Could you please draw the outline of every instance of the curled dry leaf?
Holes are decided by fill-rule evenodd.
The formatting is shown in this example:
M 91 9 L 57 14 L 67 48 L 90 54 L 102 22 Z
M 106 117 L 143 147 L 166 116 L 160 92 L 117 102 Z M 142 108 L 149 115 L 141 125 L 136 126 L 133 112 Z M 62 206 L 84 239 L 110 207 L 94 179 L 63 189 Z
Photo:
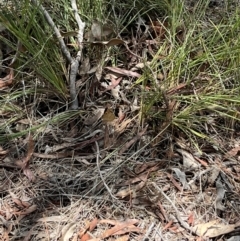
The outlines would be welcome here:
M 13 69 L 10 69 L 10 73 L 6 76 L 4 78 L 0 78 L 0 88 L 3 88 L 8 86 L 12 84 L 13 79 L 14 75 Z

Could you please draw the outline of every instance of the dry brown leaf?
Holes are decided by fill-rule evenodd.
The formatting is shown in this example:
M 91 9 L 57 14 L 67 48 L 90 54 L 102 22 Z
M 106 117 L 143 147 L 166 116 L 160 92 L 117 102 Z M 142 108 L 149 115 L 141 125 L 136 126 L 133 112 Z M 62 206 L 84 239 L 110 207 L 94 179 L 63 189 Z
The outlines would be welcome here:
M 37 209 L 38 206 L 34 204 L 29 207 L 21 211 L 16 212 L 13 214 L 18 215 L 27 215 L 33 212 Z
M 33 156 L 36 157 L 46 159 L 56 159 L 68 157 L 69 155 L 71 156 L 73 156 L 69 154 L 71 153 L 61 153 L 51 154 L 37 153 L 33 153 Z
M 87 233 L 86 233 L 81 237 L 81 241 L 87 241 L 91 239 L 91 236 Z
M 16 161 L 16 164 L 24 170 L 25 169 L 29 166 L 29 162 L 33 154 L 34 150 L 34 142 L 31 134 L 30 133 L 28 140 L 28 145 L 26 158 L 25 156 L 23 159 L 19 160 Z
M 0 155 L 5 155 L 10 151 L 8 150 L 4 150 L 0 145 Z
M 27 176 L 30 181 L 35 181 L 36 179 L 33 173 L 29 168 L 29 162 L 33 154 L 34 148 L 34 142 L 32 138 L 32 137 L 31 133 L 28 138 L 28 142 L 27 155 L 22 159 L 16 161 L 15 164 L 21 168 L 23 169 L 23 173 Z
M 112 77 L 114 76 L 110 75 L 111 81 L 111 85 L 109 85 L 107 86 L 105 91 L 103 92 L 114 89 L 121 81 L 122 79 L 122 77 L 116 79 Z
M 133 194 L 140 190 L 145 186 L 149 172 L 146 177 L 146 180 L 142 181 L 138 184 L 134 186 L 131 187 L 131 190 L 130 188 L 124 189 L 119 191 L 115 196 L 120 198 L 122 199 L 126 197 L 131 195 L 132 197 L 133 195 Z
M 118 154 L 120 155 L 122 154 L 127 150 L 138 140 L 146 133 L 148 126 L 146 126 L 143 130 L 136 135 L 133 139 L 128 142 L 120 149 Z
M 165 211 L 161 203 L 159 202 L 161 201 L 158 201 L 157 206 L 158 206 L 160 210 L 162 215 L 163 215 L 164 219 L 163 221 L 167 221 L 168 219 Z
M 194 224 L 194 214 L 192 211 L 188 217 L 188 224 L 191 226 L 195 225 Z
M 3 77 L 5 78 L 0 78 L 0 88 L 3 88 L 8 86 L 12 84 L 13 79 L 14 75 L 13 69 L 11 67 L 10 72 L 7 76 Z
M 120 224 L 118 223 L 120 222 L 116 220 L 106 219 L 102 219 L 104 220 L 100 220 L 99 223 L 102 224 L 108 224 L 112 225 L 112 226 Z
M 218 220 L 214 220 L 207 223 L 198 224 L 193 227 L 193 232 L 200 236 L 211 238 L 213 238 L 222 235 L 227 234 L 235 230 L 235 228 L 239 226 L 239 224 L 237 225 L 234 224 L 230 225 L 231 224 L 226 225 L 224 224 L 218 223 Z
M 227 152 L 224 156 L 224 158 L 230 158 L 235 156 L 239 154 L 240 152 L 240 146 L 236 147 Z
M 174 178 L 170 173 L 167 173 L 168 178 L 169 178 L 175 187 L 181 192 L 182 192 L 182 188 L 183 189 Z
M 12 198 L 12 201 L 21 208 L 28 208 L 32 205 L 30 203 L 23 201 L 16 197 L 16 195 L 11 192 L 9 192 Z
M 207 167 L 208 167 L 208 163 L 205 161 L 195 156 L 194 157 L 202 166 Z
M 167 92 L 167 95 L 173 95 L 174 94 L 186 86 L 186 84 L 184 83 L 179 84 L 178 86 L 174 87 Z
M 162 231 L 169 229 L 172 225 L 173 223 L 173 221 L 168 222 L 163 228 Z
M 95 219 L 92 220 L 89 226 L 89 231 L 93 231 L 96 227 L 99 221 L 96 217 Z
M 107 69 L 115 73 L 121 74 L 125 76 L 128 76 L 135 77 L 139 78 L 141 75 L 135 72 L 123 69 L 116 67 L 104 67 Z
M 114 227 L 105 231 L 101 236 L 102 239 L 103 237 L 103 239 L 111 236 L 116 234 L 119 231 L 123 229 L 128 228 L 128 226 L 134 225 L 135 224 L 139 222 L 138 220 L 134 219 L 129 219 L 131 220 L 127 220 L 124 222 L 120 222 Z M 130 230 L 127 232 L 131 232 L 131 230 Z
M 134 172 L 137 174 L 143 173 L 144 171 L 151 172 L 158 170 L 160 163 L 159 161 L 154 162 L 156 161 L 153 162 L 145 163 L 138 165 L 134 168 Z
M 96 217 L 95 220 L 94 218 L 91 222 L 87 222 L 83 230 L 80 230 L 78 236 L 79 237 L 81 238 L 81 241 L 83 240 L 87 240 L 91 238 L 89 237 L 91 236 L 87 235 L 86 234 L 87 231 L 91 231 L 94 230 L 97 225 L 99 221 Z
M 124 182 L 123 183 L 122 185 L 126 185 L 124 186 L 128 185 L 133 184 L 137 182 L 142 182 L 140 181 L 146 180 L 147 176 L 148 178 L 149 173 L 145 173 L 141 174 Z

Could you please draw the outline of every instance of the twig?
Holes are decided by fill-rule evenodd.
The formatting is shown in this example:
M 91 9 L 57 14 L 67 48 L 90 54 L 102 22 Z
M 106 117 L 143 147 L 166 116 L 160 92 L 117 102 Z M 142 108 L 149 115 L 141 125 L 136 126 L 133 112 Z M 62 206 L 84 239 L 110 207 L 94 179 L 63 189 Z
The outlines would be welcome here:
M 56 36 L 60 44 L 61 51 L 62 51 L 65 57 L 70 64 L 73 60 L 69 51 L 66 45 L 60 32 L 53 21 L 47 10 L 36 0 L 32 0 L 32 2 L 35 6 L 39 7 L 43 14 L 46 19 L 46 20 L 51 28 L 53 29 Z
M 170 203 L 174 210 L 176 214 L 176 217 L 182 227 L 191 232 L 194 233 L 194 232 L 188 224 L 182 220 L 182 219 L 179 212 L 176 207 L 173 203 L 171 199 L 163 192 L 161 188 L 159 188 L 153 181 L 152 184 L 158 192 L 160 192 L 162 196 L 164 196 L 166 200 Z
M 133 139 L 126 143 L 124 145 L 119 151 L 119 155 L 121 155 L 132 145 L 144 135 L 147 130 L 148 126 L 146 126 L 143 130 L 136 135 Z
M 109 193 L 110 195 L 113 199 L 117 199 L 112 193 L 110 189 L 106 183 L 102 175 L 100 168 L 99 157 L 100 153 L 99 148 L 97 141 L 95 141 L 96 148 L 97 150 L 97 154 L 96 159 L 98 171 L 101 179 L 105 187 Z

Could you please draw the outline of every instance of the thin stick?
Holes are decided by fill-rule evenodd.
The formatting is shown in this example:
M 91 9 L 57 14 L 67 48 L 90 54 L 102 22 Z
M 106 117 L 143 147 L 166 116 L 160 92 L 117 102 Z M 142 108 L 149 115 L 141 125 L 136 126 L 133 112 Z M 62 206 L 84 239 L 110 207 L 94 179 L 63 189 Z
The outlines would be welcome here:
M 176 214 L 176 217 L 182 227 L 191 232 L 194 233 L 194 232 L 188 224 L 182 220 L 182 219 L 179 212 L 176 207 L 173 203 L 171 199 L 163 192 L 161 188 L 159 188 L 153 181 L 152 184 L 158 192 L 160 192 L 162 196 L 164 196 L 166 200 L 170 203 L 174 210 Z
M 70 64 L 73 60 L 70 53 L 66 45 L 60 32 L 55 24 L 52 19 L 50 15 L 46 9 L 36 0 L 32 0 L 32 2 L 35 6 L 39 7 L 43 14 L 46 19 L 46 20 L 51 28 L 53 29 L 56 36 L 60 44 L 61 51 L 62 51 L 65 57 Z
M 102 175 L 100 168 L 99 158 L 100 154 L 99 147 L 97 141 L 95 141 L 95 143 L 97 151 L 97 155 L 96 159 L 98 171 L 101 179 L 105 187 L 110 195 L 113 199 L 117 199 L 112 193 L 110 189 L 106 183 Z

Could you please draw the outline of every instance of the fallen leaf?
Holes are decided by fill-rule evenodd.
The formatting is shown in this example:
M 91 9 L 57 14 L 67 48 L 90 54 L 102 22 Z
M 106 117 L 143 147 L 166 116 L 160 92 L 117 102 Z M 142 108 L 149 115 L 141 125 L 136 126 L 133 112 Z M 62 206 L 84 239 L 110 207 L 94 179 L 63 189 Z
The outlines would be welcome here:
M 11 196 L 12 197 L 12 201 L 16 204 L 21 208 L 27 208 L 31 206 L 31 204 L 27 202 L 20 200 L 13 192 L 9 191 L 9 193 Z
M 0 78 L 0 88 L 3 88 L 8 86 L 12 84 L 13 79 L 14 75 L 13 72 L 14 74 L 12 67 L 10 70 L 10 73 L 6 76 L 4 78 Z
M 188 224 L 191 226 L 193 226 L 194 222 L 194 214 L 192 211 L 188 217 Z
M 195 156 L 194 157 L 202 166 L 207 167 L 208 167 L 208 163 L 205 161 Z
M 158 166 L 160 162 L 158 161 L 151 161 L 153 162 L 149 162 L 137 165 L 136 166 L 134 169 L 134 172 L 137 174 L 143 173 L 145 171 L 149 171 L 150 168 Z
M 89 231 L 93 231 L 96 227 L 99 221 L 96 217 L 95 219 L 92 220 L 89 226 Z
M 15 163 L 18 167 L 22 168 L 23 172 L 28 178 L 31 181 L 35 181 L 35 177 L 33 173 L 29 168 L 29 162 L 33 154 L 34 150 L 34 143 L 31 133 L 28 138 L 28 144 L 27 153 L 26 157 L 25 157 L 21 159 L 16 161 Z
M 213 220 L 211 221 L 206 223 L 198 224 L 193 227 L 193 232 L 197 234 L 199 236 L 205 237 L 212 238 L 229 233 L 235 230 L 235 228 L 239 226 L 239 223 L 238 225 L 232 224 L 233 225 L 227 224 L 226 225 L 224 224 L 218 223 L 218 220 Z
M 224 156 L 224 158 L 230 158 L 235 156 L 239 154 L 237 153 L 240 153 L 240 146 L 239 146 L 237 147 L 236 147 L 227 152 Z
M 132 219 L 131 220 L 127 220 L 124 222 L 120 222 L 114 227 L 105 231 L 101 236 L 102 239 L 103 237 L 103 239 L 111 236 L 116 234 L 119 231 L 123 229 L 128 228 L 128 226 L 134 225 L 135 224 L 139 222 L 138 220 Z M 128 230 L 127 231 L 127 232 L 131 232 L 131 229 L 130 229 Z M 140 228 L 139 230 L 141 230 Z
M 73 236 L 76 229 L 77 225 L 76 223 L 70 223 L 68 224 L 62 228 L 62 234 L 60 239 L 58 240 L 61 241 L 69 241 Z
M 182 188 L 170 173 L 167 173 L 168 178 L 169 178 L 175 187 L 181 192 L 182 192 Z
M 114 89 L 121 81 L 122 79 L 122 77 L 116 79 L 111 75 L 110 74 L 111 83 L 112 84 L 107 86 L 105 91 L 103 92 Z
M 173 221 L 168 222 L 163 228 L 162 231 L 169 229 L 172 225 L 173 223 Z
M 182 149 L 177 149 L 178 152 L 182 154 L 183 158 L 183 166 L 189 170 L 194 170 L 198 168 L 199 166 L 192 154 L 191 154 L 186 151 Z
M 4 150 L 0 145 L 0 155 L 5 155 L 10 151 L 8 150 Z
M 128 76 L 135 77 L 139 78 L 141 75 L 135 72 L 123 69 L 116 67 L 104 67 L 107 69 L 113 72 L 124 75 L 124 76 Z
M 120 155 L 124 153 L 126 150 L 130 148 L 130 146 L 131 146 L 145 134 L 147 130 L 148 126 L 146 126 L 143 130 L 136 135 L 132 140 L 128 142 L 120 149 L 118 154 Z
M 91 239 L 91 238 L 90 234 L 86 233 L 81 237 L 81 241 L 87 241 Z
M 37 205 L 34 204 L 25 209 L 21 211 L 16 212 L 13 214 L 18 215 L 27 215 L 33 212 L 37 209 Z

